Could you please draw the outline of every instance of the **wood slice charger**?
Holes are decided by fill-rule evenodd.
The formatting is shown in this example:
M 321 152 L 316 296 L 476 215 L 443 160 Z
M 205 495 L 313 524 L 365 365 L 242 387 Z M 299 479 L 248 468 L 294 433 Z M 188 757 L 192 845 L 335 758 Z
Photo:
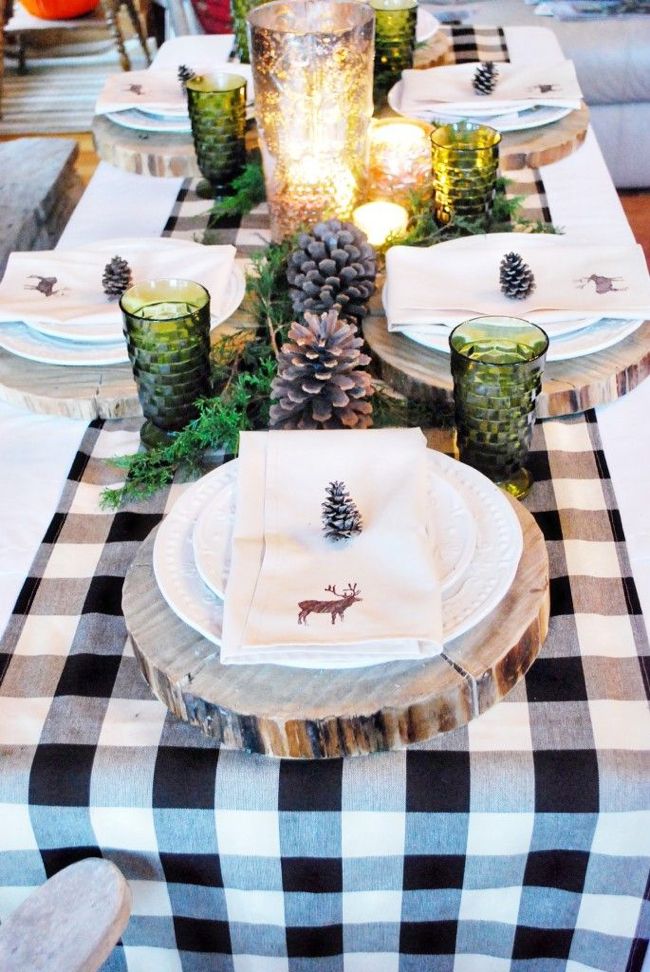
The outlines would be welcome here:
M 491 614 L 466 634 L 447 644 L 443 656 L 416 662 L 394 662 L 357 669 L 335 670 L 311 670 L 270 665 L 222 666 L 218 648 L 176 617 L 158 590 L 152 564 L 154 533 L 142 544 L 128 572 L 123 591 L 123 609 L 130 641 L 150 689 L 177 717 L 193 725 L 226 748 L 280 757 L 315 759 L 359 755 L 402 748 L 464 725 L 502 699 L 531 666 L 546 636 L 549 616 L 549 575 L 545 541 L 531 514 L 520 504 L 511 500 L 523 530 L 524 550 L 511 590 Z

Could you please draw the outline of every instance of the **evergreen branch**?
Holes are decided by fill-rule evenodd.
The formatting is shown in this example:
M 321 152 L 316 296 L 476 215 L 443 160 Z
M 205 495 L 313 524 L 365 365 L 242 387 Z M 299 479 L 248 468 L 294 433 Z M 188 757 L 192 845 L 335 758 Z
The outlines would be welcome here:
M 266 198 L 262 164 L 258 161 L 249 161 L 240 175 L 232 181 L 233 194 L 215 201 L 210 214 L 210 223 L 213 223 L 225 217 L 247 215 L 252 209 Z

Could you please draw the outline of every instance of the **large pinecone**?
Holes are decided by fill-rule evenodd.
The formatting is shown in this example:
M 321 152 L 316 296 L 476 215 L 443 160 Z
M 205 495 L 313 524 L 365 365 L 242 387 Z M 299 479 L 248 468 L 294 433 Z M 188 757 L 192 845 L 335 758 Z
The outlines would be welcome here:
M 128 289 L 132 281 L 132 273 L 127 261 L 119 256 L 115 256 L 105 266 L 102 278 L 102 284 L 104 291 L 109 298 L 113 299 L 121 297 L 124 291 Z
M 511 252 L 503 256 L 500 266 L 500 283 L 501 289 L 505 296 L 514 299 L 525 299 L 535 288 L 534 276 L 529 266 L 523 262 L 522 258 L 518 253 Z
M 473 85 L 475 93 L 481 95 L 486 95 L 492 93 L 496 85 L 498 77 L 498 72 L 493 62 L 482 62 L 477 68 L 473 78 Z
M 350 539 L 354 535 L 362 532 L 362 518 L 360 513 L 345 487 L 344 483 L 340 481 L 333 481 L 326 487 L 326 500 L 321 504 L 323 528 L 326 538 L 335 541 Z
M 359 322 L 367 311 L 367 301 L 375 290 L 376 256 L 365 235 L 351 223 L 332 219 L 315 225 L 311 233 L 303 233 L 298 238 L 298 248 L 289 255 L 287 275 L 294 313 L 301 315 L 306 311 L 320 313 L 335 309 L 343 317 Z
M 278 372 L 272 384 L 271 397 L 275 401 L 270 410 L 270 424 L 272 428 L 304 429 L 367 428 L 371 423 L 372 405 L 366 400 L 372 393 L 372 383 L 367 371 L 361 370 L 370 362 L 370 358 L 359 350 L 363 342 L 354 323 L 339 319 L 337 310 L 320 315 L 306 311 L 304 324 L 293 322 L 278 357 Z

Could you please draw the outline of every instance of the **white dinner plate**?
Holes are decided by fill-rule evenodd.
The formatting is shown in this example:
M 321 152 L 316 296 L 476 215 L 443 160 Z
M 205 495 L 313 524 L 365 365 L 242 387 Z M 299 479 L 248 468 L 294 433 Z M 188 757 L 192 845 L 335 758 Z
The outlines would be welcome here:
M 25 324 L 19 323 L 0 324 L 0 347 L 20 357 L 37 362 L 55 365 L 78 366 L 99 366 L 125 363 L 129 361 L 125 342 L 110 344 L 82 344 L 47 336 L 33 330 Z
M 44 335 L 75 343 L 104 345 L 122 340 L 122 322 L 58 322 L 36 322 L 29 325 L 31 329 Z M 221 313 L 217 315 L 211 315 L 211 330 L 228 319 L 240 305 L 244 297 L 246 289 L 245 275 L 239 266 L 235 264 L 226 286 Z
M 548 363 L 580 357 L 599 352 L 615 345 L 627 337 L 640 327 L 644 320 L 628 320 L 608 318 L 599 318 L 581 327 L 556 336 L 549 328 L 549 347 L 546 357 Z M 402 333 L 419 345 L 446 354 L 450 353 L 448 337 L 437 333 L 427 333 L 423 330 L 407 330 Z
M 120 126 L 128 129 L 146 132 L 187 134 L 191 133 L 191 126 L 188 116 L 155 116 L 145 113 L 141 109 L 131 108 L 115 112 L 106 113 L 105 117 Z
M 565 117 L 575 109 L 564 107 L 538 106 L 518 112 L 490 116 L 489 119 L 473 117 L 469 115 L 458 115 L 444 114 L 444 123 L 450 123 L 464 119 L 470 121 L 487 124 L 491 127 L 502 133 L 532 129 L 553 123 Z M 407 117 L 414 117 L 432 124 L 442 117 L 435 107 L 428 108 L 424 107 L 416 113 L 403 111 L 401 105 L 403 83 L 400 79 L 389 91 L 387 97 L 389 106 L 396 112 Z
M 456 589 L 443 598 L 443 627 L 445 644 L 476 625 L 500 603 L 512 584 L 522 551 L 523 539 L 518 519 L 506 495 L 474 469 L 433 450 L 428 450 L 427 457 L 431 469 L 457 491 L 468 508 L 476 526 L 476 542 L 469 566 Z M 193 546 L 193 535 L 196 522 L 208 503 L 222 490 L 234 488 L 238 464 L 233 461 L 213 471 L 185 490 L 159 528 L 154 546 L 153 563 L 156 580 L 163 597 L 178 616 L 214 644 L 220 645 L 223 619 L 223 600 L 215 595 L 202 580 L 196 565 Z
M 459 492 L 445 480 L 430 470 L 429 493 L 430 507 L 434 512 L 434 553 L 443 595 L 448 595 L 460 584 L 471 562 L 476 542 L 476 525 Z M 196 567 L 204 583 L 220 598 L 225 598 L 226 583 L 229 573 L 237 487 L 230 486 L 219 491 L 198 517 L 193 532 L 193 545 Z

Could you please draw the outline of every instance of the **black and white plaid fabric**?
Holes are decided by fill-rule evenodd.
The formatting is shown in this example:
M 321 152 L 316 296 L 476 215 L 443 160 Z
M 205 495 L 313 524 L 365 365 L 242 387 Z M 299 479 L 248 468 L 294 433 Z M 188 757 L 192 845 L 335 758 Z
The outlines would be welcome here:
M 494 61 L 505 62 L 509 61 L 509 56 L 507 44 L 503 28 L 486 26 L 470 26 L 450 25 L 441 27 L 442 32 L 449 38 L 450 44 L 449 50 L 444 59 L 446 63 L 458 63 L 480 61 Z

